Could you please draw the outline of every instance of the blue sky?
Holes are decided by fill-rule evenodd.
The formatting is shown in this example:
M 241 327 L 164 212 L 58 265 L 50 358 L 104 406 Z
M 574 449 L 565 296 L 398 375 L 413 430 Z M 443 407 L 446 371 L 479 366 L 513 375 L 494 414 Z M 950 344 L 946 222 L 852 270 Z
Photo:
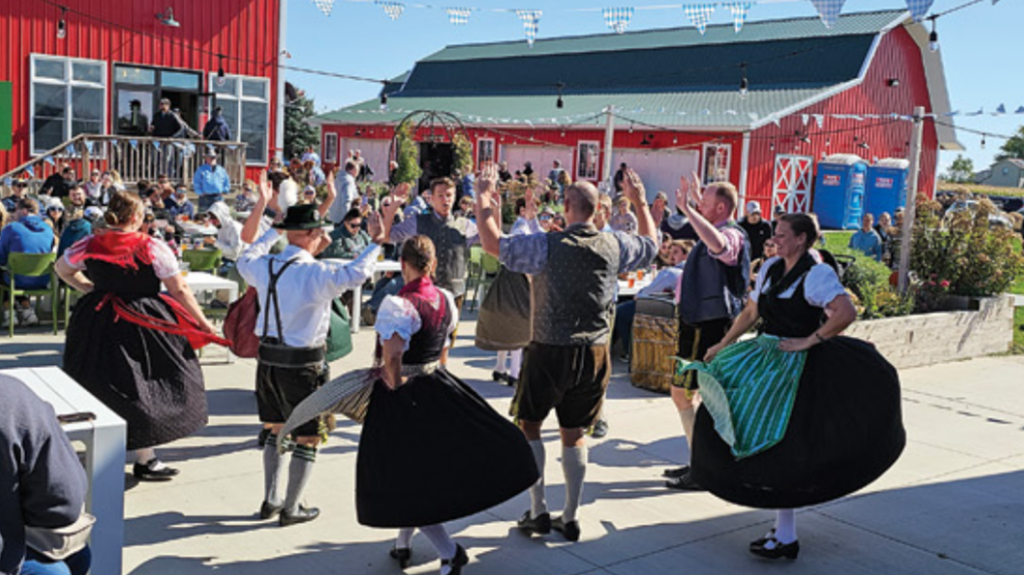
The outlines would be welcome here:
M 516 40 L 523 39 L 523 27 L 515 14 L 481 11 L 471 13 L 469 25 L 453 26 L 442 9 L 420 9 L 409 6 L 396 22 L 387 17 L 381 7 L 369 1 L 336 1 L 331 17 L 325 17 L 310 0 L 288 0 L 287 49 L 292 56 L 288 65 L 373 78 L 388 78 L 407 71 L 416 60 L 452 44 Z M 1019 62 L 1020 35 L 1024 29 L 1024 0 L 1001 0 L 994 6 L 987 0 L 938 19 L 938 30 L 952 108 L 970 113 L 983 107 L 987 115 L 955 118 L 959 126 L 997 134 L 1013 134 L 1024 122 L 1024 115 L 989 116 L 1002 103 L 1011 113 L 1024 104 L 1024 77 Z M 538 38 L 608 32 L 600 12 L 569 12 L 574 8 L 632 5 L 586 0 L 522 3 L 497 0 L 471 0 L 452 4 L 484 8 L 531 8 L 544 10 Z M 377 96 L 379 85 L 324 77 L 289 71 L 286 78 L 315 99 L 317 112 L 332 110 Z M 642 30 L 690 25 L 681 9 L 637 10 L 628 30 Z M 777 1 L 753 6 L 749 21 L 817 15 L 810 1 L 784 2 Z M 988 136 L 985 149 L 981 149 L 981 136 L 958 131 L 958 138 L 978 171 L 989 165 L 1003 140 Z M 906 7 L 900 0 L 846 0 L 844 13 Z M 941 12 L 966 2 L 966 0 L 935 0 L 931 12 Z M 711 23 L 731 22 L 728 11 L 718 9 Z M 940 158 L 940 170 L 944 170 L 957 154 L 943 151 Z M 664 5 L 664 0 L 639 0 L 634 6 Z

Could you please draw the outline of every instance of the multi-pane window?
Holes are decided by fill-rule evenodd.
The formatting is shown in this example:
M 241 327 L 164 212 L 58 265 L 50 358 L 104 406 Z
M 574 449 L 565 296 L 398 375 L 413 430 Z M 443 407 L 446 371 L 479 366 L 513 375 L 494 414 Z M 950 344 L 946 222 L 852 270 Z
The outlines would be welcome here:
M 247 143 L 246 158 L 249 164 L 264 164 L 268 161 L 269 137 L 270 83 L 269 79 L 227 75 L 219 80 L 216 74 L 211 74 L 210 83 L 211 91 L 215 93 L 217 105 L 223 107 L 223 116 L 229 125 L 233 139 Z
M 338 133 L 325 133 L 324 144 L 321 153 L 322 157 L 321 160 L 326 163 L 337 164 L 338 144 Z
M 488 162 L 493 162 L 495 159 L 495 140 L 492 138 L 480 138 L 477 142 L 477 166 L 481 166 Z
M 715 182 L 720 182 L 729 181 L 729 175 L 731 156 L 731 144 L 704 144 L 703 181 L 705 185 Z
M 597 180 L 600 154 L 600 146 L 599 142 L 593 141 L 581 141 L 578 145 L 577 172 L 576 180 Z
M 31 58 L 31 106 L 32 112 L 31 145 L 33 154 L 40 154 L 56 147 L 80 134 L 104 134 L 106 106 L 106 66 L 102 61 L 65 58 L 34 54 Z

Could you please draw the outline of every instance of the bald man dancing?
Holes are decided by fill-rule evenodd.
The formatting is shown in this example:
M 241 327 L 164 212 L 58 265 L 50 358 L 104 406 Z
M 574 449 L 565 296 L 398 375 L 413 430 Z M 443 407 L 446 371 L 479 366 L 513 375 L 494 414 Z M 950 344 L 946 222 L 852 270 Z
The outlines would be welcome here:
M 533 276 L 533 339 L 524 352 L 524 363 L 516 397 L 521 427 L 530 444 L 542 476 L 530 490 L 531 507 L 517 523 L 520 530 L 528 534 L 547 534 L 553 527 L 571 541 L 579 541 L 580 527 L 576 513 L 581 503 L 587 458 L 583 435 L 600 411 L 611 372 L 609 352 L 610 313 L 614 308 L 618 274 L 650 266 L 658 252 L 657 232 L 645 198 L 642 182 L 631 169 L 626 174 L 624 192 L 637 211 L 639 235 L 601 232 L 594 225 L 594 215 L 599 202 L 599 192 L 591 183 L 578 182 L 565 189 L 565 215 L 568 226 L 563 232 L 507 237 L 501 237 L 496 189 L 497 167 L 487 166 L 478 179 L 477 214 L 479 237 L 484 250 L 497 257 L 509 270 Z M 566 486 L 566 502 L 562 516 L 552 520 L 546 508 L 544 478 L 545 453 L 540 431 L 544 420 L 553 408 L 557 413 L 562 443 L 562 463 Z

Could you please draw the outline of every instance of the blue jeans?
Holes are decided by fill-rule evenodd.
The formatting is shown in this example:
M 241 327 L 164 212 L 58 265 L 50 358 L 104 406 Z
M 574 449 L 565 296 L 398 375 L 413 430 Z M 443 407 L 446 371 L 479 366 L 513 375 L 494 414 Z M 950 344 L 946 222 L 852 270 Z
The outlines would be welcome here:
M 198 213 L 206 212 L 215 203 L 219 201 L 223 201 L 223 194 L 205 194 L 198 197 Z
M 21 570 L 21 575 L 86 575 L 91 565 L 91 551 L 88 546 L 63 561 L 52 561 L 31 549 L 26 549 L 26 558 Z
M 616 309 L 614 321 L 614 327 L 612 335 L 613 345 L 617 341 L 622 341 L 622 353 L 627 355 L 631 353 L 632 325 L 636 310 L 636 300 L 631 300 L 618 305 Z
M 378 281 L 374 289 L 372 296 L 367 305 L 375 314 L 386 296 L 393 295 L 397 295 L 404 285 L 404 279 L 400 274 L 396 273 L 395 275 L 389 278 L 385 277 Z

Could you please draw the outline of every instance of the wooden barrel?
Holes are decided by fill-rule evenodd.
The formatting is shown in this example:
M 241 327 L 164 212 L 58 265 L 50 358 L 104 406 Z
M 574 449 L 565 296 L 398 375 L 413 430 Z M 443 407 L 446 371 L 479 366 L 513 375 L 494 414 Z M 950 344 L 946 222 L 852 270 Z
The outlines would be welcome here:
M 675 373 L 675 363 L 671 358 L 677 354 L 678 320 L 673 302 L 658 298 L 643 298 L 637 300 L 637 309 L 632 328 L 631 371 L 631 382 L 637 387 L 666 394 L 668 393 Z

